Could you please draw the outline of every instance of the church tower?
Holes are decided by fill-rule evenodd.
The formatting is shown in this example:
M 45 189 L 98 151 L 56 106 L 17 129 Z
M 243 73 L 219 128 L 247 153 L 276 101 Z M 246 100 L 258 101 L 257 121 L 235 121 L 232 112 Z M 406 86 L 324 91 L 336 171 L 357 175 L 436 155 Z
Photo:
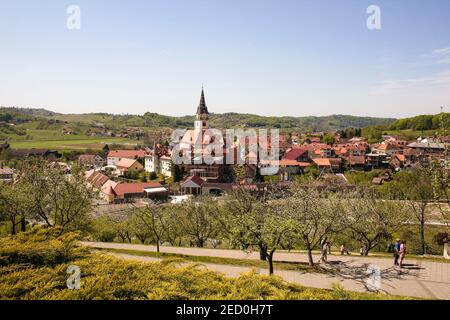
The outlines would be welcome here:
M 194 123 L 195 132 L 196 131 L 203 131 L 209 128 L 208 122 L 209 118 L 209 113 L 206 104 L 205 100 L 203 86 L 202 88 L 200 101 L 196 114 L 196 119 Z

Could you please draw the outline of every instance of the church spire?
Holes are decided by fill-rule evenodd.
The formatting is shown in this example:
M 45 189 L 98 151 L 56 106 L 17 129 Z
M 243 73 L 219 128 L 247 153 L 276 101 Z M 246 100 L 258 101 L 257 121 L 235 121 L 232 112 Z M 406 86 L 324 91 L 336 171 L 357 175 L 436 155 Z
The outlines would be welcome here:
M 202 87 L 201 96 L 199 105 L 197 109 L 197 115 L 205 114 L 209 114 L 206 104 L 204 94 L 204 90 L 202 85 Z

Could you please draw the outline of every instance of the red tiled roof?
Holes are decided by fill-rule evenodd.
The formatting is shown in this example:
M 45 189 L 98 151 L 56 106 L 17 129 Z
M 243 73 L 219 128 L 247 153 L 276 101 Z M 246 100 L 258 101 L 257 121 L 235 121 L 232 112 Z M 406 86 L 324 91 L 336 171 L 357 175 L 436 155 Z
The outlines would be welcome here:
M 319 166 L 334 167 L 339 166 L 342 161 L 342 159 L 340 158 L 316 158 L 312 160 Z
M 319 166 L 331 166 L 331 164 L 328 158 L 317 158 L 313 159 L 314 162 L 315 163 Z
M 126 194 L 134 194 L 143 193 L 145 189 L 149 188 L 153 188 L 164 187 L 158 182 L 152 182 L 148 183 L 121 183 L 115 186 L 114 189 L 114 193 L 118 196 L 120 197 L 125 195 Z
M 86 178 L 89 183 L 98 188 L 101 188 L 109 179 L 107 176 L 97 171 L 88 171 L 86 174 Z
M 199 186 L 202 186 L 204 182 L 204 180 L 200 177 L 198 175 L 194 175 L 190 177 L 185 181 L 189 181 L 189 180 L 193 182 Z
M 365 164 L 365 156 L 349 156 L 348 160 L 350 165 L 363 164 Z
M 137 158 L 141 158 L 145 157 L 146 153 L 144 150 L 112 150 L 108 152 L 108 157 L 113 157 L 128 158 L 132 159 Z
M 121 159 L 116 165 L 117 167 L 124 168 L 128 169 L 134 165 L 137 160 L 133 159 L 125 158 L 123 159 Z
M 306 149 L 298 148 L 293 148 L 293 149 L 286 153 L 283 157 L 284 160 L 296 160 L 304 154 L 308 152 L 307 151 Z

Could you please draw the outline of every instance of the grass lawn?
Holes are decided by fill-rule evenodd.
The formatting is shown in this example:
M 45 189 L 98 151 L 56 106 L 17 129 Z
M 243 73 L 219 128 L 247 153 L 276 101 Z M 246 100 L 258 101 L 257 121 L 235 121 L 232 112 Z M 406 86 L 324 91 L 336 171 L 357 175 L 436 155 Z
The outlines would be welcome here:
M 10 142 L 11 148 L 19 149 L 36 148 L 46 148 L 54 150 L 73 150 L 96 149 L 102 149 L 105 144 L 125 144 L 134 145 L 137 143 L 129 139 L 123 138 L 114 138 L 104 137 L 98 138 L 94 137 L 92 138 L 85 136 L 71 136 L 71 139 L 41 140 L 13 140 Z

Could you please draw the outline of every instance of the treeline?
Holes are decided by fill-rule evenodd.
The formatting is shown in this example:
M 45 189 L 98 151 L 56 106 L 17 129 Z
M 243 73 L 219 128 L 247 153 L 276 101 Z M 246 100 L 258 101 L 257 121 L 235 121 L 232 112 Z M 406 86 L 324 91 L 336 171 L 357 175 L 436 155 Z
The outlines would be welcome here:
M 267 128 L 294 129 L 306 131 L 330 131 L 344 129 L 349 127 L 360 128 L 375 125 L 385 125 L 391 123 L 395 119 L 384 118 L 362 117 L 343 115 L 335 115 L 320 117 L 286 117 L 262 116 L 251 114 L 229 113 L 220 114 L 210 113 L 210 126 L 217 128 L 234 128 L 238 127 L 251 128 Z M 18 120 L 27 121 L 36 120 L 37 118 L 56 119 L 63 121 L 91 124 L 98 122 L 104 124 L 109 128 L 137 127 L 160 128 L 183 128 L 192 127 L 195 116 L 185 116 L 175 117 L 167 116 L 152 112 L 148 112 L 143 115 L 134 115 L 130 114 L 120 115 L 101 113 L 82 114 L 80 115 L 70 114 L 64 115 L 41 109 L 0 108 L 0 115 L 3 114 L 4 121 L 13 121 Z M 18 118 L 21 115 L 23 119 Z
M 388 133 L 390 131 L 400 131 L 395 133 L 408 141 L 417 138 L 417 134 L 413 131 L 430 131 L 434 130 L 433 134 L 450 134 L 450 113 L 441 113 L 434 115 L 422 115 L 409 118 L 399 119 L 389 124 L 370 126 L 362 129 L 362 136 L 366 138 L 371 142 L 376 142 L 381 140 L 381 136 Z M 412 134 L 408 133 L 407 129 L 414 132 Z
M 449 129 L 450 125 L 450 113 L 442 113 L 434 115 L 420 115 L 415 117 L 402 119 L 397 120 L 387 126 L 388 130 L 401 130 L 410 129 L 420 131 L 430 130 Z

